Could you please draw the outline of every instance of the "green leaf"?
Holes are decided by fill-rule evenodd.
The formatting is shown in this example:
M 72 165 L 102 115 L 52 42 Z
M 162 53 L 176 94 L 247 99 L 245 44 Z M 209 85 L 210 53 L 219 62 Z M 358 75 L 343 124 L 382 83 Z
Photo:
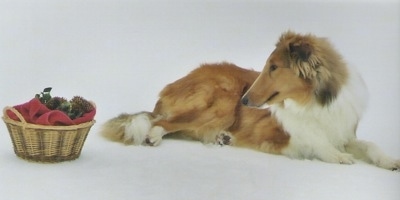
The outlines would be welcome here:
M 52 89 L 52 87 L 48 87 L 44 89 L 43 92 L 45 93 L 49 93 Z
M 46 103 L 51 99 L 51 95 L 49 93 L 45 93 L 44 95 L 43 93 L 42 100 L 43 102 L 41 103 Z

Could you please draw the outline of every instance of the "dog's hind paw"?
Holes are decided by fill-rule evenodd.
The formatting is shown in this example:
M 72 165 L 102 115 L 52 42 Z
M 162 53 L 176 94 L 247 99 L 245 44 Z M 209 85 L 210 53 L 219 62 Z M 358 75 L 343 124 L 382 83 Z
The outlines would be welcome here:
M 157 146 L 161 143 L 162 139 L 158 139 L 152 138 L 147 137 L 145 140 L 145 144 L 149 146 Z
M 160 145 L 161 141 L 162 141 L 162 137 L 166 134 L 165 130 L 161 127 L 160 126 L 156 126 L 151 129 L 149 134 L 147 136 L 145 140 L 145 144 L 149 145 L 150 146 L 156 146 Z
M 232 145 L 233 141 L 233 136 L 228 132 L 223 131 L 219 133 L 216 137 L 216 143 L 222 146 L 227 145 Z

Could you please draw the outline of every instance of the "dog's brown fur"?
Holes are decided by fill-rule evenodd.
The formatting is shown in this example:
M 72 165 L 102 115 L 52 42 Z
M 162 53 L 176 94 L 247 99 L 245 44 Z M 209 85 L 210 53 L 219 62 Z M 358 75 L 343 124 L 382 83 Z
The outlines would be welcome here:
M 218 64 L 206 64 L 195 70 L 186 76 L 167 86 L 160 92 L 160 99 L 157 103 L 153 113 L 163 116 L 161 120 L 155 122 L 153 126 L 160 126 L 164 128 L 167 133 L 180 132 L 192 138 L 206 142 L 214 142 L 218 134 L 224 131 L 228 131 L 235 136 L 235 145 L 264 150 L 273 153 L 279 153 L 279 147 L 286 144 L 288 138 L 278 126 L 268 110 L 262 110 L 243 106 L 240 101 L 242 96 L 252 84 L 260 73 L 254 71 L 243 69 L 228 63 L 222 63 Z M 265 142 L 274 144 L 271 146 L 265 143 Z
M 153 122 L 153 127 L 161 126 L 167 134 L 180 132 L 179 133 L 194 139 L 202 141 L 206 143 L 214 143 L 216 139 L 221 133 L 228 132 L 235 137 L 228 143 L 231 145 L 240 146 L 259 150 L 270 153 L 280 154 L 280 150 L 288 144 L 289 137 L 283 130 L 271 115 L 270 111 L 245 106 L 241 104 L 241 99 L 243 95 L 259 75 L 256 71 L 244 69 L 229 63 L 220 63 L 216 64 L 205 64 L 191 72 L 186 76 L 166 86 L 160 93 L 160 98 L 155 107 L 152 113 L 147 113 Z M 119 141 L 128 144 L 134 142 L 130 139 L 124 138 L 124 122 L 128 122 L 136 115 L 123 114 L 106 123 L 103 129 L 103 135 L 113 141 Z

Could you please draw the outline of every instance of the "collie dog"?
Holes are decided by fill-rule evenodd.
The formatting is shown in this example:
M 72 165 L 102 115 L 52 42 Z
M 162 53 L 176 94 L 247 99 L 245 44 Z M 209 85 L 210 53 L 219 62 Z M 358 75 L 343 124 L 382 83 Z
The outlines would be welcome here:
M 329 163 L 352 164 L 359 159 L 385 169 L 396 170 L 400 169 L 400 161 L 393 159 L 386 155 L 374 144 L 356 139 L 356 129 L 367 103 L 367 91 L 363 81 L 355 69 L 348 67 L 339 54 L 326 39 L 309 34 L 302 35 L 289 31 L 282 34 L 277 43 L 276 47 L 267 60 L 264 69 L 260 72 L 241 68 L 230 63 L 204 64 L 184 77 L 166 86 L 162 91 L 153 111 L 133 114 L 123 114 L 106 122 L 101 133 L 108 139 L 129 144 L 157 146 L 165 135 L 172 133 L 180 133 L 202 142 L 243 147 L 274 154 L 279 154 L 298 159 L 318 159 Z

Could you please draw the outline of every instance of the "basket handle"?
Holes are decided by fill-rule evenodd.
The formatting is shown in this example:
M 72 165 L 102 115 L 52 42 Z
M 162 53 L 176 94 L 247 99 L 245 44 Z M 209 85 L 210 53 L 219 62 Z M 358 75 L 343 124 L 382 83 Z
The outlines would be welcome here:
M 8 106 L 3 109 L 3 113 L 4 117 L 6 117 L 10 119 L 10 118 L 7 113 L 6 111 L 9 110 L 15 114 L 22 123 L 27 123 L 23 116 L 14 108 L 9 106 Z

